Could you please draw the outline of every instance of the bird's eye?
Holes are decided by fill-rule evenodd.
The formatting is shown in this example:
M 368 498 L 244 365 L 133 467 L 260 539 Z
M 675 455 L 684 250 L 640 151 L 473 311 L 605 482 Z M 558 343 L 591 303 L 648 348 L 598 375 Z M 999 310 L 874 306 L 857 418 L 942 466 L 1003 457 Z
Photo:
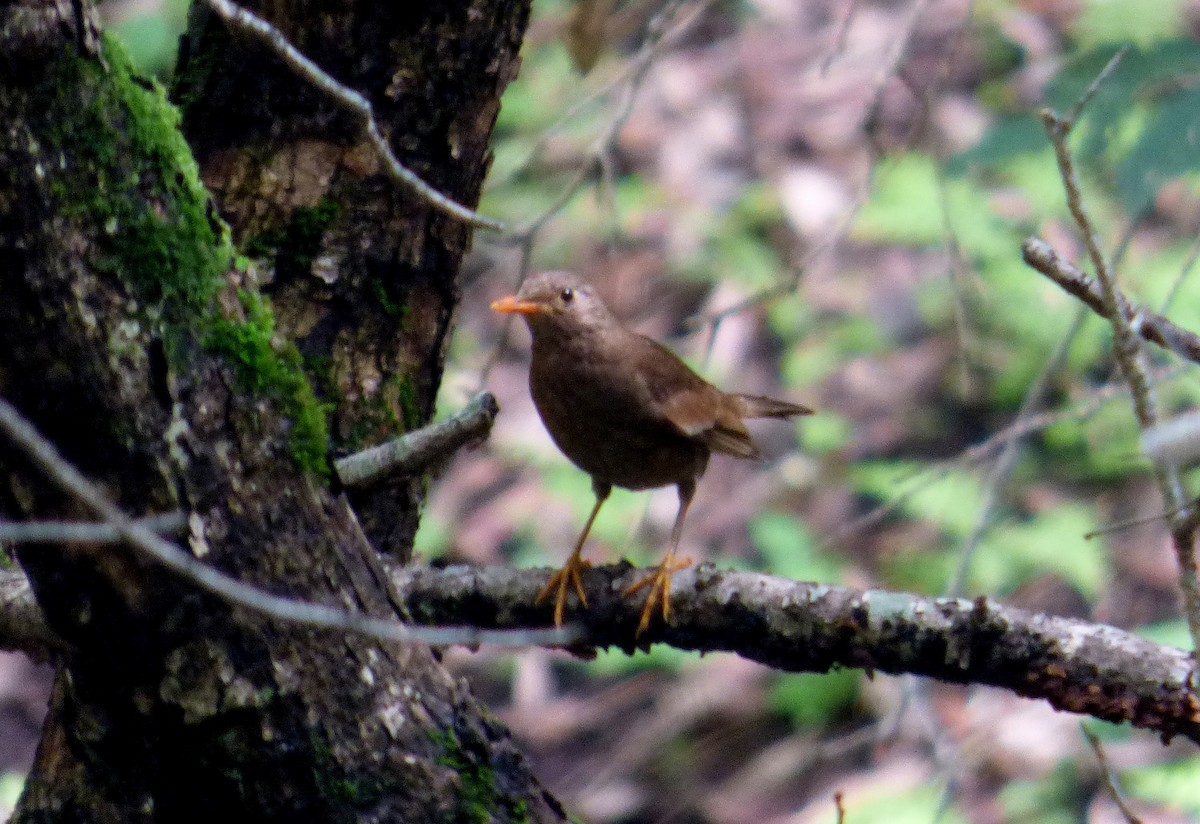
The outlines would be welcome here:
M 574 297 L 574 290 L 568 287 L 561 290 L 560 295 L 559 294 L 560 299 L 563 303 L 568 304 L 572 302 Z

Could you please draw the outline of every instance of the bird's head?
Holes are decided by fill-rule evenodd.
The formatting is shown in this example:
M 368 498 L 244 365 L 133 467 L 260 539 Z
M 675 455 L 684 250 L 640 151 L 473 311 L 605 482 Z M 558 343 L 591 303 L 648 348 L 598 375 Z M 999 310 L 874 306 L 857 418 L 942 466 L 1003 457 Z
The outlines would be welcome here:
M 590 286 L 569 272 L 545 272 L 527 279 L 516 294 L 499 299 L 490 305 L 495 312 L 522 315 L 535 335 L 542 331 L 565 331 L 576 332 L 589 329 L 603 330 L 618 323 Z

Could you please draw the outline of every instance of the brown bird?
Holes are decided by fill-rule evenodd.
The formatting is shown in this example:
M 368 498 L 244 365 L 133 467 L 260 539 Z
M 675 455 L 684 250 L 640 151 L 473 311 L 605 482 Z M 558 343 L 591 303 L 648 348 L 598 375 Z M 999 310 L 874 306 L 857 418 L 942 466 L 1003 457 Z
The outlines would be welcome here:
M 522 314 L 532 334 L 531 394 L 544 424 L 561 452 L 591 476 L 596 502 L 566 564 L 551 577 L 538 596 L 539 603 L 555 592 L 554 623 L 561 625 L 569 587 L 573 587 L 585 608 L 587 604 L 580 573 L 587 566 L 580 553 L 597 514 L 614 485 L 637 491 L 675 483 L 680 502 L 666 555 L 652 574 L 625 590 L 625 595 L 650 587 L 637 632 L 646 630 L 658 603 L 664 620 L 669 618 L 670 575 L 691 563 L 675 559 L 683 523 L 697 484 L 713 451 L 748 459 L 761 457 L 744 424 L 744 418 L 787 418 L 813 411 L 803 406 L 763 397 L 724 393 L 701 378 L 669 350 L 653 340 L 626 328 L 594 293 L 592 288 L 566 272 L 547 272 L 528 279 L 516 294 L 490 304 L 496 312 Z

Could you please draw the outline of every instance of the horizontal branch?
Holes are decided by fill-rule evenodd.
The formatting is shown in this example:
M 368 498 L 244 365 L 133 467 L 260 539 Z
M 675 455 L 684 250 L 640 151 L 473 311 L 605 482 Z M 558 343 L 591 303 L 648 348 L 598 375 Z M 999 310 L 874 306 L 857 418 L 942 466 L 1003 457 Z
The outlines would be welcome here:
M 673 575 L 670 626 L 656 623 L 634 643 L 634 633 L 642 608 L 642 600 L 619 595 L 639 573 L 625 563 L 589 569 L 583 575 L 590 609 L 569 608 L 567 619 L 582 628 L 584 640 L 576 649 L 615 647 L 627 651 L 657 642 L 699 652 L 728 651 L 783 671 L 823 672 L 842 667 L 926 676 L 948 682 L 996 686 L 1027 698 L 1047 700 L 1055 708 L 1154 730 L 1167 739 L 1178 734 L 1200 743 L 1200 703 L 1188 686 L 1193 663 L 1188 653 L 1106 625 L 1034 613 L 989 601 L 922 597 L 912 594 L 798 582 L 763 574 L 717 570 L 708 564 Z M 534 625 L 550 620 L 551 605 L 535 606 L 536 594 L 545 583 L 547 571 L 457 566 L 439 570 L 406 568 L 392 575 L 416 622 L 464 622 L 487 628 Z
M 641 613 L 641 600 L 619 595 L 640 572 L 625 563 L 587 569 L 583 576 L 590 610 L 571 605 L 568 618 L 585 638 L 570 648 L 584 655 L 596 648 L 616 647 L 627 652 L 659 642 L 692 651 L 733 653 L 783 671 L 824 672 L 837 668 L 861 668 L 868 672 L 909 673 L 954 683 L 999 686 L 1025 698 L 1046 700 L 1055 708 L 1154 730 L 1167 739 L 1179 734 L 1200 743 L 1200 702 L 1188 687 L 1193 665 L 1188 653 L 1107 625 L 1034 613 L 979 598 L 973 601 L 800 582 L 763 574 L 717 570 L 709 564 L 674 574 L 670 625 L 655 623 L 636 642 L 634 633 Z M 534 603 L 548 573 L 543 569 L 455 566 L 443 569 L 406 567 L 391 574 L 399 596 L 416 622 L 434 625 L 469 624 L 485 631 L 544 625 L 551 620 L 552 605 Z M 0 648 L 30 649 L 45 645 L 54 634 L 46 627 L 20 570 L 0 570 Z
M 1032 237 L 1025 240 L 1022 245 L 1023 258 L 1027 264 L 1056 283 L 1065 291 L 1079 299 L 1098 315 L 1106 317 L 1101 287 L 1097 280 L 1057 254 L 1050 246 L 1040 239 Z M 1200 364 L 1200 336 L 1175 324 L 1164 316 L 1147 308 L 1135 305 L 1122 294 L 1117 292 L 1117 301 L 1123 313 L 1141 337 L 1190 361 Z

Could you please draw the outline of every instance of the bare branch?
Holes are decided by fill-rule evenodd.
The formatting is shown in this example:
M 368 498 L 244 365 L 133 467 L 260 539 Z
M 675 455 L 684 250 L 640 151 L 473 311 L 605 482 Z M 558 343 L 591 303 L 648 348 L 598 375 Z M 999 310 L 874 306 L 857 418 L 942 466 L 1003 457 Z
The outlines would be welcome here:
M 1046 107 L 1040 113 L 1043 124 L 1053 146 L 1069 209 L 1082 235 L 1098 281 L 1103 315 L 1113 328 L 1113 354 L 1129 386 L 1135 414 L 1142 432 L 1155 427 L 1158 422 L 1157 404 L 1138 336 L 1125 312 L 1112 269 L 1101 249 L 1098 234 L 1084 206 L 1079 179 L 1068 144 L 1069 134 L 1086 105 L 1106 78 L 1113 72 L 1127 51 L 1127 47 L 1117 51 L 1065 118 Z M 1195 514 L 1187 504 L 1178 470 L 1174 466 L 1154 463 L 1154 474 L 1168 510 L 1179 513 L 1171 516 L 1171 536 L 1178 563 L 1180 587 L 1184 597 L 1184 610 L 1192 640 L 1193 649 L 1200 653 L 1200 587 L 1195 550 Z
M 55 448 L 6 400 L 0 398 L 0 430 L 52 481 L 111 525 L 130 546 L 204 589 L 232 603 L 281 621 L 357 633 L 385 642 L 415 641 L 433 644 L 478 644 L 517 645 L 569 643 L 579 635 L 571 626 L 553 630 L 525 630 L 514 633 L 481 631 L 472 627 L 415 627 L 401 622 L 352 613 L 320 604 L 297 601 L 272 594 L 232 578 L 204 563 L 131 518 L 106 498 L 102 491 L 62 457 Z
M 485 438 L 490 431 L 498 409 L 494 396 L 487 392 L 482 392 L 472 398 L 464 408 L 449 418 L 406 434 L 383 444 L 340 459 L 335 462 L 335 468 L 342 483 L 350 487 L 360 487 L 372 485 L 392 476 L 419 474 L 434 462 L 452 453 L 467 444 Z
M 1022 250 L 1024 261 L 1035 270 L 1051 279 L 1065 291 L 1081 300 L 1098 315 L 1105 316 L 1101 288 L 1095 279 L 1059 255 L 1044 241 L 1034 236 L 1023 241 Z M 1151 309 L 1134 304 L 1118 291 L 1116 299 L 1122 313 L 1132 327 L 1142 338 L 1194 363 L 1200 364 L 1200 336 L 1179 326 Z
M 1189 687 L 1193 661 L 1187 653 L 1110 626 L 1033 613 L 980 599 L 973 601 L 800 582 L 756 573 L 723 571 L 706 564 L 674 574 L 670 625 L 653 625 L 638 641 L 642 646 L 659 641 L 685 650 L 730 652 L 784 671 L 824 672 L 836 667 L 862 668 L 869 672 L 910 673 L 955 683 L 993 685 L 1027 698 L 1047 700 L 1055 708 L 1154 730 L 1166 738 L 1180 735 L 1200 743 L 1200 702 Z M 548 570 L 455 566 L 442 569 L 405 567 L 391 573 L 400 598 L 427 622 L 470 622 L 494 631 L 550 621 L 551 607 L 534 603 Z M 581 631 L 572 648 L 581 653 L 612 646 L 631 653 L 642 604 L 619 593 L 640 572 L 625 563 L 587 569 L 583 578 L 590 609 L 569 608 Z M 38 614 L 28 591 L 14 602 L 23 615 Z M 0 574 L 0 593 L 7 592 L 22 575 L 15 571 Z M 11 644 L 9 636 L 0 633 L 0 648 Z M 544 636 L 530 643 L 554 644 Z
M 398 183 L 409 188 L 440 211 L 474 226 L 500 232 L 507 230 L 505 224 L 499 220 L 482 215 L 438 191 L 399 161 L 379 127 L 370 103 L 362 94 L 339 82 L 292 45 L 281 31 L 269 22 L 228 0 L 204 0 L 207 6 L 229 24 L 258 39 L 270 48 L 300 76 L 330 96 L 362 121 L 365 135 L 380 156 L 391 178 Z
M 685 650 L 731 652 L 784 671 L 824 672 L 836 667 L 921 675 L 951 682 L 991 685 L 1070 711 L 1155 730 L 1167 738 L 1180 734 L 1200 743 L 1200 702 L 1189 687 L 1193 661 L 1185 651 L 1159 644 L 1114 627 L 1034 613 L 980 599 L 972 601 L 799 582 L 757 573 L 723 571 L 704 565 L 674 574 L 670 623 L 653 625 L 638 641 L 642 646 L 659 641 Z M 456 566 L 441 570 L 407 568 L 394 573 L 394 582 L 405 601 L 420 605 L 424 621 L 457 620 L 494 628 L 549 620 L 551 608 L 534 604 L 548 571 Z M 590 609 L 569 608 L 570 615 L 585 631 L 581 652 L 612 646 L 631 652 L 642 603 L 619 594 L 640 573 L 626 563 L 588 569 L 582 576 Z
M 24 521 L 14 522 L 0 522 L 0 543 L 75 542 L 100 543 L 120 543 L 124 538 L 113 525 L 103 522 Z M 176 511 L 135 519 L 134 523 L 161 535 L 176 535 L 187 529 L 186 516 L 180 511 Z
M 1105 784 L 1113 798 L 1126 822 L 1130 824 L 1142 824 L 1142 820 L 1131 810 L 1120 787 L 1118 779 L 1109 764 L 1101 741 L 1085 724 L 1081 724 L 1080 730 L 1095 754 L 1103 776 Z

